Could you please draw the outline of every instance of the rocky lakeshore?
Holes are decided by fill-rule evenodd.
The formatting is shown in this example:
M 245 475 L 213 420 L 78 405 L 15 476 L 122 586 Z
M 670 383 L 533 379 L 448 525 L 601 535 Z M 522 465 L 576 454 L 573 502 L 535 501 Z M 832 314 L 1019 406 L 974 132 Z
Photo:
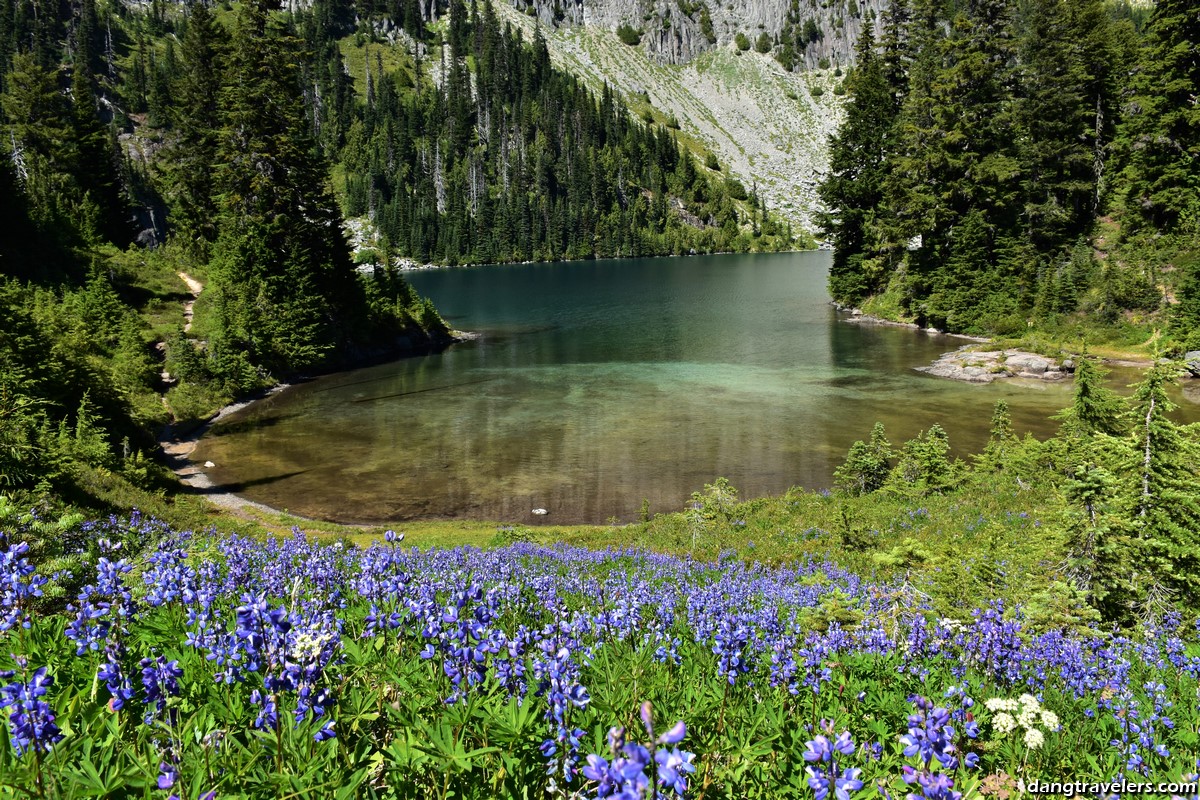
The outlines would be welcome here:
M 989 383 L 998 379 L 1021 378 L 1054 381 L 1069 378 L 1074 371 L 1074 362 L 1070 359 L 1059 360 L 1015 349 L 997 350 L 976 350 L 966 347 L 944 354 L 930 365 L 915 369 L 934 376 L 975 383 Z

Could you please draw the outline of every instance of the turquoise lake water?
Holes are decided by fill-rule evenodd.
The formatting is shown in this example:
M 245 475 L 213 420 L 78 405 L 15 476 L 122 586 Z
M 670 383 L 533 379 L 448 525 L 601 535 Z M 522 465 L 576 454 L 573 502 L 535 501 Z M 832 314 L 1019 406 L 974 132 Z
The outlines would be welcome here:
M 464 517 L 516 523 L 635 520 L 644 497 L 654 512 L 680 510 L 693 491 L 724 475 L 745 498 L 781 492 L 791 487 L 825 488 L 853 440 L 866 437 L 878 419 L 896 444 L 938 421 L 960 455 L 982 449 L 994 401 L 1008 401 L 1018 430 L 1047 436 L 1055 427 L 1046 417 L 1068 402 L 1070 383 L 1008 382 L 971 386 L 914 372 L 964 340 L 905 329 L 847 323 L 829 304 L 825 288 L 829 253 L 811 252 L 492 266 L 411 273 L 413 286 L 432 299 L 452 326 L 481 335 L 437 354 L 320 378 L 288 389 L 229 418 L 202 440 L 193 459 L 217 463 L 209 477 L 246 497 L 305 516 L 348 522 Z M 1133 381 L 1136 372 L 1113 373 L 1116 383 Z

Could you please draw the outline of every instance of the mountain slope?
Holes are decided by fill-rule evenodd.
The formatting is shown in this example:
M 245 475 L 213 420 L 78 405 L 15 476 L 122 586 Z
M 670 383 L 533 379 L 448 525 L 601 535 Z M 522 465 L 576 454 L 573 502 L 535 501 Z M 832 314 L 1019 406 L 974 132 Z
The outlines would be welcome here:
M 828 166 L 827 140 L 841 119 L 840 98 L 833 92 L 841 78 L 831 70 L 787 72 L 772 56 L 722 45 L 698 55 L 686 64 L 659 63 L 642 47 L 626 46 L 615 32 L 597 27 L 564 25 L 557 28 L 542 28 L 553 61 L 597 90 L 607 82 L 637 111 L 650 113 L 660 121 L 676 120 L 684 137 L 715 153 L 721 166 L 748 187 L 756 186 L 769 207 L 800 228 L 812 231 L 812 216 L 817 204 L 815 187 Z M 496 15 L 531 36 L 540 20 L 499 4 Z

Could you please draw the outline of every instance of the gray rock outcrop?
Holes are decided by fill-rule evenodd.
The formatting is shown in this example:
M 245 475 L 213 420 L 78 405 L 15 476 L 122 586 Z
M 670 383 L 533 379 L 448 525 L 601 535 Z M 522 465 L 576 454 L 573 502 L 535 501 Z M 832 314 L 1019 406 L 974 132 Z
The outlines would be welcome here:
M 972 350 L 970 345 L 953 352 L 944 354 L 929 366 L 915 369 L 934 376 L 975 383 L 989 383 L 995 380 L 1014 377 L 1052 381 L 1066 379 L 1073 371 L 1074 364 L 1070 359 L 1060 362 L 1051 358 L 1014 349 L 999 351 L 988 351 Z
M 1184 363 L 1189 373 L 1194 377 L 1200 378 L 1200 349 L 1186 352 L 1184 358 Z
M 836 0 L 819 3 L 814 0 L 802 0 L 793 8 L 792 0 L 599 0 L 511 0 L 513 8 L 537 18 L 544 26 L 587 25 L 613 30 L 625 25 L 642 32 L 642 42 L 648 54 L 665 63 L 681 64 L 714 47 L 731 47 L 740 32 L 753 43 L 765 32 L 774 47 L 788 23 L 789 11 L 803 26 L 811 19 L 820 37 L 809 41 L 797 51 L 797 65 L 812 70 L 825 61 L 832 67 L 849 65 L 866 14 L 873 13 L 878 19 L 888 4 L 886 0 Z M 705 10 L 711 23 L 711 35 L 703 29 L 702 20 Z

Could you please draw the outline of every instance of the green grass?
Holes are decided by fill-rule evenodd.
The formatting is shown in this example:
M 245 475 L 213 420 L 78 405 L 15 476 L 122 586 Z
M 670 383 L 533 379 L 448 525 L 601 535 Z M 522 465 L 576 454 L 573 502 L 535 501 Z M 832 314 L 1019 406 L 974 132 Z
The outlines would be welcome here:
M 721 505 L 705 498 L 703 511 L 688 510 L 658 515 L 645 522 L 625 525 L 510 526 L 488 521 L 446 520 L 412 521 L 370 526 L 342 525 L 250 508 L 234 512 L 211 510 L 202 522 L 217 528 L 262 536 L 287 534 L 295 526 L 312 536 L 366 546 L 390 529 L 404 533 L 406 543 L 421 547 L 473 546 L 487 548 L 525 540 L 542 544 L 563 543 L 597 549 L 633 547 L 705 560 L 729 557 L 775 565 L 826 559 L 865 576 L 907 580 L 934 599 L 936 611 L 947 614 L 964 601 L 979 605 L 990 599 L 1025 600 L 1047 594 L 1059 578 L 1059 553 L 1064 552 L 1068 509 L 1055 489 L 1043 482 L 1033 485 L 1012 475 L 966 476 L 952 492 L 923 496 L 884 490 L 859 498 L 793 489 L 783 495 Z M 190 497 L 171 510 L 176 513 L 197 513 Z M 996 560 L 1004 564 L 1002 576 L 989 565 Z
M 363 98 L 367 97 L 366 84 L 366 63 L 370 63 L 373 77 L 378 78 L 378 65 L 382 64 L 384 75 L 395 78 L 399 76 L 402 84 L 406 79 L 411 86 L 416 80 L 415 67 L 412 57 L 401 47 L 371 41 L 361 34 L 354 34 L 338 40 L 338 45 L 344 61 L 345 67 L 354 82 L 354 88 L 358 97 Z

